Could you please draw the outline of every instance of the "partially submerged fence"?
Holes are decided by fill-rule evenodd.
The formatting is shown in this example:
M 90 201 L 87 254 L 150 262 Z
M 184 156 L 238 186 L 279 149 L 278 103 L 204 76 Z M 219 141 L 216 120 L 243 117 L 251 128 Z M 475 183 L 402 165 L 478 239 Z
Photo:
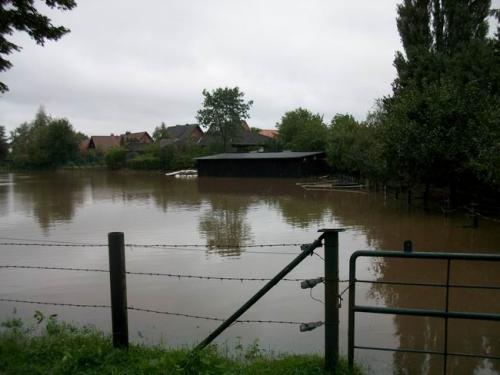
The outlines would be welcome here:
M 338 259 L 339 249 L 339 234 L 343 229 L 328 229 L 320 231 L 321 235 L 309 244 L 290 243 L 286 244 L 264 244 L 245 246 L 254 248 L 294 246 L 300 246 L 301 253 L 260 251 L 246 251 L 246 253 L 295 255 L 294 259 L 273 278 L 254 277 L 198 275 L 154 272 L 131 272 L 126 270 L 125 250 L 127 246 L 136 247 L 198 251 L 204 251 L 205 245 L 155 244 L 126 244 L 123 233 L 109 233 L 108 244 L 2 242 L 0 246 L 107 247 L 109 254 L 109 270 L 104 269 L 0 264 L 0 268 L 49 270 L 58 271 L 105 272 L 110 274 L 111 305 L 68 303 L 60 303 L 3 298 L 0 301 L 73 307 L 96 308 L 111 308 L 112 318 L 113 344 L 117 347 L 128 348 L 128 310 L 220 322 L 221 324 L 194 349 L 195 353 L 210 343 L 220 334 L 234 323 L 257 323 L 286 324 L 298 326 L 301 332 L 309 331 L 320 326 L 325 325 L 324 346 L 326 370 L 333 370 L 337 363 L 339 351 L 339 309 L 343 294 L 349 291 L 348 354 L 349 365 L 353 366 L 355 349 L 416 353 L 443 356 L 443 367 L 446 374 L 448 356 L 476 357 L 485 359 L 500 360 L 500 357 L 486 354 L 449 352 L 448 347 L 448 319 L 500 321 L 500 314 L 479 313 L 456 311 L 450 311 L 449 290 L 455 288 L 500 290 L 497 286 L 459 284 L 450 282 L 450 272 L 452 261 L 458 260 L 474 262 L 481 261 L 500 263 L 500 255 L 480 254 L 426 253 L 413 252 L 411 241 L 405 241 L 403 251 L 356 251 L 351 255 L 349 267 L 349 280 L 340 280 Z M 210 280 L 267 282 L 259 291 L 228 318 L 217 317 L 150 309 L 143 307 L 129 306 L 127 302 L 126 275 L 133 275 Z M 416 348 L 391 348 L 355 345 L 355 319 L 356 313 L 384 314 L 443 318 L 445 323 L 443 351 L 435 351 Z M 278 320 L 263 320 L 240 319 L 243 314 L 280 281 L 300 282 L 302 289 L 312 288 L 320 283 L 325 283 L 324 307 L 325 321 L 309 322 Z M 446 260 L 446 284 L 370 280 L 356 279 L 356 260 L 362 257 L 375 257 L 413 259 Z M 356 283 L 389 284 L 404 286 L 421 286 L 445 289 L 445 310 L 417 309 L 356 305 Z M 295 278 L 288 278 L 285 276 L 310 255 L 317 254 L 313 251 L 324 244 L 324 276 L 311 279 Z M 339 293 L 339 283 L 349 281 L 349 285 Z
M 294 259 L 273 278 L 243 277 L 227 277 L 149 272 L 126 272 L 125 246 L 157 248 L 186 249 L 197 250 L 205 245 L 153 244 L 154 245 L 126 244 L 124 234 L 120 232 L 108 233 L 108 244 L 52 243 L 16 242 L 5 242 L 0 244 L 5 246 L 86 247 L 108 247 L 109 257 L 109 270 L 101 269 L 66 267 L 11 265 L 0 264 L 0 268 L 52 270 L 94 272 L 110 272 L 111 305 L 68 303 L 60 303 L 4 298 L 0 298 L 0 301 L 46 305 L 93 308 L 111 308 L 113 345 L 120 348 L 128 348 L 128 310 L 132 310 L 190 318 L 222 322 L 222 324 L 195 348 L 194 353 L 202 349 L 214 340 L 217 336 L 234 323 L 265 323 L 298 325 L 301 332 L 309 331 L 325 324 L 325 368 L 331 370 L 335 368 L 338 359 L 339 345 L 339 301 L 340 297 L 338 283 L 345 280 L 338 280 L 338 234 L 343 229 L 324 229 L 318 238 L 308 244 L 267 244 L 244 246 L 253 247 L 300 246 L 301 253 L 258 251 L 247 251 L 248 253 L 297 255 Z M 155 310 L 127 305 L 127 283 L 126 278 L 127 274 L 213 280 L 238 281 L 266 281 L 265 285 L 239 309 L 228 318 L 213 317 L 182 313 Z M 325 311 L 325 321 L 311 322 L 303 322 L 280 320 L 261 320 L 239 319 L 245 312 L 280 281 L 300 282 L 302 289 L 312 288 L 319 283 L 325 283 L 324 307 Z M 309 256 L 316 254 L 314 250 L 323 245 L 323 240 L 325 247 L 324 261 L 325 267 L 324 277 L 309 279 L 288 278 L 284 277 Z

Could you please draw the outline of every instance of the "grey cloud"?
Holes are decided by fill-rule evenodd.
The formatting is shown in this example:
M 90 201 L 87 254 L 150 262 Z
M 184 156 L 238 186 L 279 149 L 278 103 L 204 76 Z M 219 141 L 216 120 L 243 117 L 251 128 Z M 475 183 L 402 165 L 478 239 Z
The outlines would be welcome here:
M 204 0 L 176 1 L 150 0 L 145 2 L 110 0 L 82 0 L 73 12 L 50 11 L 54 23 L 66 24 L 73 32 L 58 41 L 39 48 L 25 36 L 15 35 L 24 51 L 11 56 L 15 67 L 1 77 L 12 89 L 0 99 L 0 122 L 10 130 L 21 122 L 32 119 L 37 107 L 42 103 L 53 116 L 69 118 L 78 130 L 93 134 L 145 129 L 150 131 L 162 121 L 171 124 L 192 122 L 201 103 L 201 90 L 222 86 L 239 86 L 254 103 L 251 113 L 251 125 L 267 128 L 273 127 L 286 111 L 302 106 L 325 115 L 326 122 L 337 112 L 350 112 L 362 119 L 376 99 L 390 92 L 390 86 L 395 74 L 392 64 L 395 51 L 401 48 L 395 22 L 397 0 L 360 0 L 356 2 L 318 0 L 303 1 L 280 0 L 266 1 Z

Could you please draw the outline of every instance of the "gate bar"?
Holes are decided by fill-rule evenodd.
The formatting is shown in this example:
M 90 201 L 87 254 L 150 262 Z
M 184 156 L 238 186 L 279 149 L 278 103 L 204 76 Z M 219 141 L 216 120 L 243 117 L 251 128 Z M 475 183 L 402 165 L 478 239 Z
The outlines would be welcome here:
M 484 313 L 461 312 L 436 310 L 401 308 L 391 308 L 371 306 L 364 306 L 354 305 L 355 312 L 396 315 L 415 316 L 422 316 L 439 318 L 458 319 L 475 320 L 496 321 L 500 321 L 500 314 Z
M 314 250 L 322 245 L 322 241 L 325 235 L 323 232 L 321 235 L 284 268 L 252 297 L 207 337 L 199 344 L 194 348 L 193 353 L 200 351 L 212 342 L 216 338 L 227 328 L 232 324 L 273 287 L 284 277 L 308 256 L 312 254 Z
M 461 285 L 456 285 L 450 284 L 449 275 L 450 260 L 457 260 L 484 261 L 500 262 L 500 256 L 495 254 L 444 253 L 427 253 L 423 252 L 417 253 L 409 252 L 387 251 L 359 250 L 353 253 L 350 258 L 349 265 L 349 287 L 350 291 L 349 296 L 348 331 L 348 365 L 352 368 L 354 361 L 354 352 L 355 348 L 364 349 L 371 349 L 378 350 L 375 348 L 354 346 L 355 336 L 355 312 L 382 314 L 434 317 L 448 319 L 465 319 L 489 321 L 500 321 L 500 314 L 463 312 L 435 310 L 400 308 L 394 308 L 370 306 L 359 306 L 355 304 L 355 292 L 356 282 L 370 282 L 384 284 L 418 285 L 415 283 L 382 282 L 356 279 L 356 260 L 360 257 L 376 257 L 430 259 L 434 259 L 447 260 L 447 281 L 445 285 L 439 285 L 447 288 L 447 300 L 448 298 L 448 289 L 451 287 L 461 288 L 459 287 L 481 289 L 483 286 Z M 448 355 L 462 356 L 462 353 L 446 353 L 448 347 L 445 347 L 445 352 L 440 353 L 446 357 Z M 486 287 L 483 289 L 500 289 L 496 287 Z M 437 285 L 423 285 L 421 286 L 439 286 Z M 380 350 L 388 350 L 386 347 Z

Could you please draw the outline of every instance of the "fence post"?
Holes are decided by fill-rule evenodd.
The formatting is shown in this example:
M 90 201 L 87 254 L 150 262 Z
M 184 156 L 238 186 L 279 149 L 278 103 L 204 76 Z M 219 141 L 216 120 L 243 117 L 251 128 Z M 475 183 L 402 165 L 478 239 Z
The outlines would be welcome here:
M 411 240 L 405 240 L 403 244 L 403 251 L 406 253 L 411 253 L 413 250 L 413 244 Z
M 127 303 L 126 280 L 125 255 L 124 236 L 124 232 L 110 232 L 108 236 L 109 264 L 111 301 L 112 324 L 113 344 L 114 348 L 123 348 L 128 349 L 129 342 L 128 339 L 128 324 Z
M 335 372 L 338 360 L 339 352 L 339 289 L 338 285 L 339 275 L 339 255 L 338 257 L 339 250 L 338 233 L 344 231 L 344 229 L 322 229 L 318 232 L 324 232 L 324 241 L 325 287 L 325 371 Z

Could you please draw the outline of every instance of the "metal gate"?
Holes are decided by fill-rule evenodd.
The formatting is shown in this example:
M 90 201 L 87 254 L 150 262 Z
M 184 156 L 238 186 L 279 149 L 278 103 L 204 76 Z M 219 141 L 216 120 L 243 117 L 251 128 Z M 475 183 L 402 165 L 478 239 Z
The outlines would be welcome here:
M 453 311 L 449 311 L 450 297 L 449 292 L 451 288 L 484 289 L 500 291 L 500 287 L 495 286 L 481 285 L 450 284 L 450 269 L 454 260 L 477 262 L 500 262 L 500 255 L 478 254 L 411 252 L 411 243 L 405 243 L 405 251 L 356 251 L 350 256 L 349 273 L 349 299 L 348 344 L 348 365 L 353 366 L 355 349 L 413 353 L 441 355 L 443 359 L 443 374 L 447 373 L 447 356 L 474 357 L 486 359 L 500 360 L 500 357 L 484 354 L 478 354 L 458 352 L 449 352 L 448 347 L 448 322 L 449 318 L 456 319 L 490 321 L 500 321 L 500 314 Z M 376 314 L 382 314 L 401 315 L 421 317 L 432 317 L 444 319 L 444 348 L 440 351 L 434 351 L 415 348 L 392 348 L 355 345 L 355 316 L 357 312 Z M 356 260 L 361 257 L 375 257 L 412 259 L 446 260 L 446 283 L 442 284 L 436 283 L 422 283 L 386 281 L 361 280 L 356 278 Z M 380 307 L 376 306 L 356 305 L 356 283 L 374 283 L 407 286 L 420 286 L 438 288 L 445 288 L 445 310 L 402 308 Z

